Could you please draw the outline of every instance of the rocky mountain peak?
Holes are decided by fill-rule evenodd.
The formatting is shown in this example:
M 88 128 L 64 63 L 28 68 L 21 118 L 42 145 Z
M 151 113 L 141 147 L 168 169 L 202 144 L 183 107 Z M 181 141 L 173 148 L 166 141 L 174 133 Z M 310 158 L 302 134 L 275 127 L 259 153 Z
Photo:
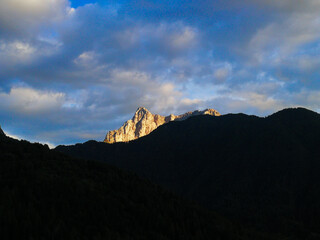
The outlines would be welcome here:
M 143 107 L 139 107 L 136 111 L 132 119 L 132 121 L 137 122 L 141 121 L 144 118 L 148 118 L 149 115 L 149 117 L 153 114 L 145 108 Z
M 214 109 L 205 109 L 204 112 L 204 114 L 211 115 L 215 115 L 213 116 L 220 115 L 220 113 Z
M 132 119 L 125 122 L 122 127 L 117 130 L 109 131 L 106 136 L 104 142 L 108 143 L 123 142 L 127 142 L 141 137 L 147 135 L 160 126 L 170 121 L 181 121 L 193 116 L 201 115 L 205 115 L 220 116 L 220 113 L 213 109 L 208 109 L 201 111 L 197 110 L 192 112 L 191 111 L 177 116 L 172 114 L 168 116 L 163 116 L 156 114 L 152 114 L 150 111 L 143 107 L 139 107 L 136 111 Z
M 139 113 L 143 112 L 141 113 L 146 113 L 150 111 L 144 107 L 141 107 L 137 108 L 137 109 L 135 113 L 135 114 Z

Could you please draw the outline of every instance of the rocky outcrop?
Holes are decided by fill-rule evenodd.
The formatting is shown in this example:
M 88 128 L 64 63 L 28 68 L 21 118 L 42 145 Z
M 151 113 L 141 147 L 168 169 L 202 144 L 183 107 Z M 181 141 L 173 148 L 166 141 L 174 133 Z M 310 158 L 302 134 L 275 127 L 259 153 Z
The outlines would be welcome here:
M 220 113 L 213 109 L 208 109 L 201 111 L 195 110 L 197 111 L 189 112 L 177 116 L 172 114 L 168 116 L 162 116 L 157 114 L 153 114 L 144 107 L 139 107 L 135 113 L 132 119 L 125 122 L 122 127 L 117 130 L 109 131 L 106 136 L 104 142 L 108 143 L 123 142 L 127 142 L 141 137 L 147 135 L 160 126 L 170 121 L 179 121 L 184 120 L 192 116 L 201 115 L 205 115 L 220 116 Z

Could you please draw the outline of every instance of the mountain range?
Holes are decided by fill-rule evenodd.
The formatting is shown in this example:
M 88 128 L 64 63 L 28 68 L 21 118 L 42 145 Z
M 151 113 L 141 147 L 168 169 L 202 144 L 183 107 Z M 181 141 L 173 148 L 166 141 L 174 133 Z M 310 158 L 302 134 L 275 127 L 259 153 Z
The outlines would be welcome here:
M 124 123 L 122 127 L 117 130 L 109 131 L 106 136 L 104 142 L 109 143 L 122 142 L 126 142 L 137 139 L 146 135 L 147 135 L 160 126 L 171 121 L 179 121 L 184 120 L 190 117 L 200 115 L 205 115 L 220 116 L 220 113 L 213 109 L 208 109 L 201 111 L 197 110 L 192 112 L 188 112 L 184 114 L 178 115 L 177 116 L 172 114 L 168 116 L 162 116 L 157 114 L 153 114 L 144 107 L 139 107 L 132 118 Z
M 132 240 L 151 239 L 157 240 L 214 239 L 229 240 L 272 239 L 267 235 L 248 229 L 194 203 L 184 199 L 161 187 L 139 177 L 135 174 L 120 170 L 105 163 L 77 159 L 49 149 L 46 145 L 36 143 L 32 144 L 24 140 L 19 141 L 7 137 L 0 140 L 0 234 L 2 239 L 50 239 L 54 240 L 67 239 L 97 239 Z
M 188 199 L 195 200 L 203 206 L 211 209 L 229 218 L 243 223 L 247 226 L 266 233 L 272 233 L 280 239 L 320 239 L 320 150 L 319 146 L 320 138 L 320 115 L 307 109 L 296 108 L 283 110 L 264 118 L 242 114 L 229 114 L 216 117 L 205 115 L 191 117 L 183 121 L 172 121 L 159 127 L 148 135 L 142 138 L 126 143 L 107 144 L 102 142 L 90 141 L 72 146 L 60 146 L 55 149 L 73 156 L 105 162 L 126 170 L 136 173 L 141 177 L 148 179 Z
M 2 138 L 6 136 L 1 127 L 0 125 L 0 138 Z
M 228 114 L 217 117 L 209 115 L 196 115 L 181 121 L 169 121 L 145 136 L 132 141 L 109 144 L 102 142 L 91 141 L 71 146 L 60 146 L 51 151 L 47 146 L 9 138 L 0 129 L 0 235 L 6 239 L 192 239 L 278 239 L 311 240 L 320 239 L 320 150 L 318 146 L 320 139 L 320 114 L 303 108 L 293 108 L 280 111 L 264 118 L 242 114 Z

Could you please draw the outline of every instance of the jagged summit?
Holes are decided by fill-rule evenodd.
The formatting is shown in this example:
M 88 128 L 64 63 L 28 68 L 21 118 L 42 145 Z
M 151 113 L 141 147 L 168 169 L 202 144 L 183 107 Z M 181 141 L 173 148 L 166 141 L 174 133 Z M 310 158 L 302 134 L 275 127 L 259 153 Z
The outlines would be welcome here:
M 135 115 L 138 114 L 151 112 L 146 108 L 144 107 L 138 107 L 135 113 Z
M 147 108 L 143 107 L 138 107 L 136 111 L 136 113 L 139 112 L 149 112 L 149 110 Z
M 137 122 L 141 121 L 142 118 L 151 114 L 151 112 L 145 108 L 143 107 L 139 107 L 136 111 L 132 119 L 132 121 Z
M 201 115 L 205 115 L 220 116 L 220 113 L 213 109 L 206 109 L 202 111 L 197 110 L 192 112 L 191 111 L 177 116 L 172 114 L 168 116 L 163 116 L 156 114 L 152 114 L 149 110 L 144 107 L 139 107 L 136 111 L 132 119 L 125 122 L 122 127 L 117 130 L 109 131 L 106 136 L 104 142 L 108 143 L 123 142 L 127 142 L 141 137 L 147 135 L 161 125 L 170 121 L 179 121 L 184 120 L 192 116 Z

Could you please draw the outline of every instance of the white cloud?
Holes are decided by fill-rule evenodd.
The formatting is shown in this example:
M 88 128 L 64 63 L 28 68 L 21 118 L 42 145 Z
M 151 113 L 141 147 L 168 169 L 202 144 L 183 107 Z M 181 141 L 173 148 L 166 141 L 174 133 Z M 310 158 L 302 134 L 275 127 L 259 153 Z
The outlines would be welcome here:
M 301 91 L 291 93 L 287 93 L 284 97 L 288 103 L 291 103 L 297 106 L 302 106 L 310 108 L 315 110 L 316 111 L 320 111 L 320 104 L 319 106 L 320 100 L 320 91 L 318 90 L 311 90 L 304 88 L 300 90 Z
M 70 9 L 68 0 L 0 0 L 0 25 L 1 29 L 0 32 L 4 30 L 20 35 L 22 32 L 26 32 L 32 29 L 35 29 L 39 27 L 44 24 L 49 24 L 62 19 L 70 12 Z
M 161 82 L 162 79 L 154 78 L 150 75 L 144 72 L 136 71 L 131 71 L 119 69 L 112 70 L 112 72 L 108 81 L 108 88 L 116 91 L 120 95 L 126 95 L 127 92 L 136 92 L 132 96 L 128 95 L 130 104 L 133 104 L 135 109 L 137 105 L 138 106 L 145 106 L 156 112 L 161 111 L 165 111 L 169 109 L 173 109 L 178 104 L 179 100 L 182 96 L 182 93 L 176 90 L 176 86 L 172 83 L 168 82 Z M 125 104 L 129 104 L 128 102 Z
M 128 84 L 125 86 L 136 86 L 147 87 L 148 81 L 149 83 L 150 78 L 147 73 L 132 70 L 132 71 L 129 70 L 115 69 L 111 71 L 110 80 L 113 84 L 117 85 L 121 85 L 118 87 L 124 87 L 124 84 Z
M 171 41 L 170 41 L 174 49 L 186 49 L 191 48 L 195 45 L 197 41 L 197 37 L 196 30 L 190 27 L 184 27 L 176 33 L 174 33 L 171 37 Z
M 188 25 L 182 22 L 163 22 L 159 24 L 153 24 L 149 23 L 139 24 L 121 29 L 115 32 L 114 35 L 109 37 L 113 37 L 117 44 L 117 47 L 123 50 L 138 48 L 148 48 L 150 54 L 154 51 L 158 53 L 167 57 L 166 55 L 172 56 L 176 56 L 187 53 L 195 48 L 200 39 L 199 33 L 197 28 Z
M 260 64 L 279 65 L 298 52 L 300 48 L 307 44 L 320 41 L 320 17 L 318 13 L 302 12 L 292 12 L 289 16 L 275 22 L 271 22 L 266 26 L 258 30 L 254 36 L 251 39 L 246 50 L 251 55 L 253 64 Z
M 0 54 L 1 54 L 0 58 L 0 62 L 2 66 L 8 66 L 20 63 L 25 63 L 32 60 L 36 53 L 37 49 L 26 42 L 18 41 L 9 42 L 9 43 L 2 41 L 0 41 Z
M 232 73 L 232 65 L 229 63 L 222 63 L 224 64 L 219 64 L 214 71 L 213 76 L 217 83 L 221 83 L 225 82 Z
M 228 77 L 229 73 L 228 69 L 224 68 L 220 68 L 216 70 L 215 69 L 214 76 L 214 77 L 220 81 L 223 81 Z
M 90 68 L 94 67 L 93 68 L 97 67 L 98 63 L 96 58 L 98 57 L 94 51 L 86 51 L 82 53 L 74 60 L 74 63 L 80 66 L 81 67 Z
M 297 67 L 303 71 L 313 72 L 314 71 L 319 71 L 320 67 L 320 58 L 317 56 L 310 56 L 306 55 L 304 56 L 300 56 L 297 61 L 298 62 L 298 66 Z
M 25 114 L 29 115 L 32 114 L 42 114 L 47 112 L 51 112 L 52 110 L 61 108 L 61 107 L 65 101 L 66 97 L 64 93 L 43 91 L 37 90 L 31 88 L 25 87 L 12 87 L 9 93 L 1 92 L 0 95 L 0 107 L 9 111 L 13 111 L 22 115 Z

